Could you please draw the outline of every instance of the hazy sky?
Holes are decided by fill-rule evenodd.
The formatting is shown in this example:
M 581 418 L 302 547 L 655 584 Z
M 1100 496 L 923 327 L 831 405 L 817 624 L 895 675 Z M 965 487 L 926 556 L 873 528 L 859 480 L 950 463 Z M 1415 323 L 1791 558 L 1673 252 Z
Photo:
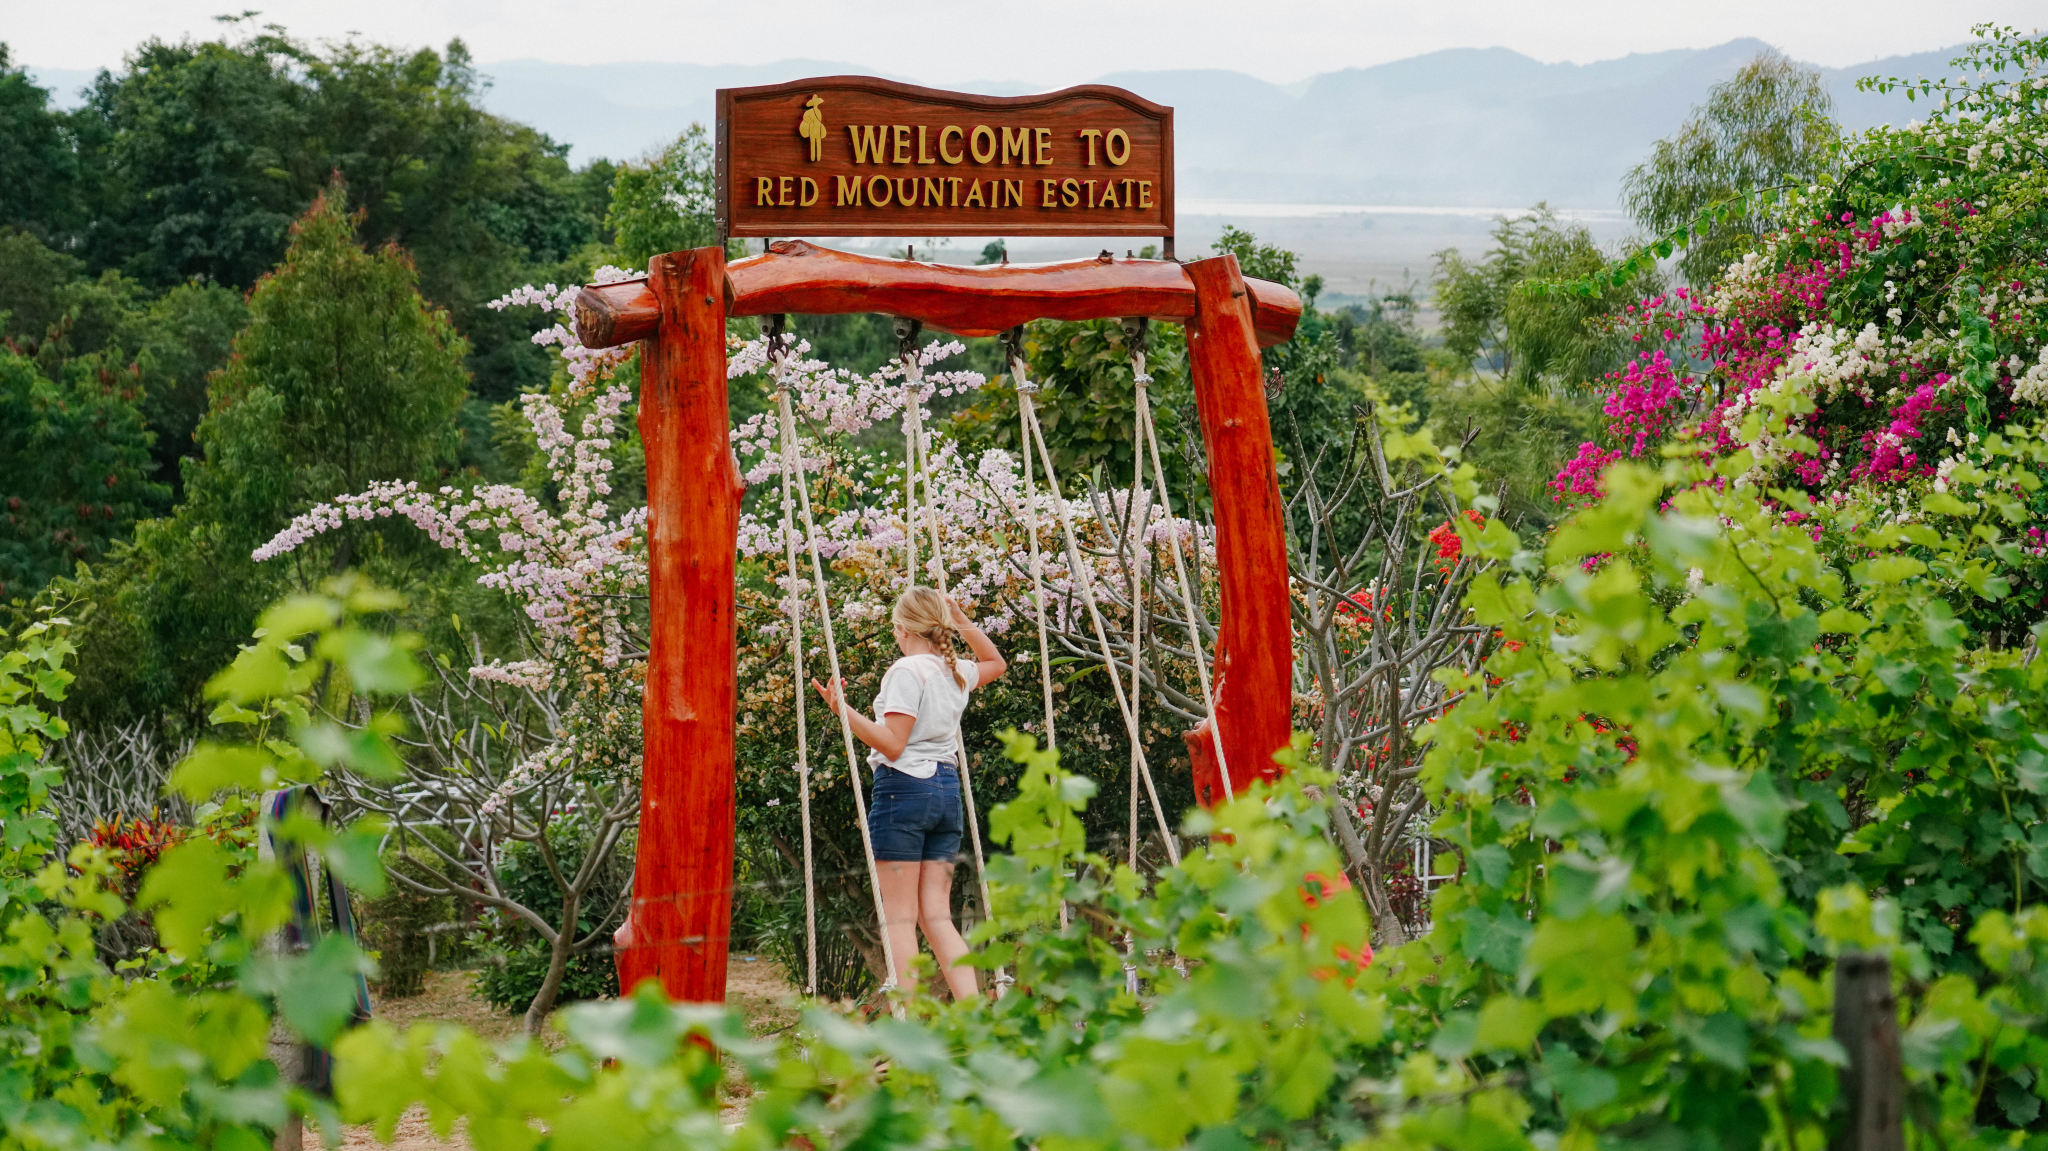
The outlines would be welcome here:
M 1586 62 L 1645 51 L 1712 46 L 1743 35 L 1761 38 L 1804 60 L 1833 67 L 1956 44 L 1981 20 L 2031 29 L 2048 24 L 2048 0 L 1720 0 L 1672 3 L 1641 0 L 1064 0 L 867 0 L 697 0 L 660 4 L 578 0 L 148 0 L 0 0 L 0 40 L 11 44 L 15 61 L 43 68 L 85 69 L 117 65 L 123 52 L 145 36 L 211 35 L 216 13 L 260 5 L 260 19 L 312 38 L 358 33 L 382 42 L 437 46 L 460 35 L 481 63 L 526 57 L 571 64 L 638 60 L 708 64 L 759 64 L 797 57 L 846 61 L 931 83 L 977 79 L 1067 84 L 1124 69 L 1227 68 L 1282 83 L 1345 67 L 1370 65 L 1446 48 L 1503 46 L 1546 61 Z

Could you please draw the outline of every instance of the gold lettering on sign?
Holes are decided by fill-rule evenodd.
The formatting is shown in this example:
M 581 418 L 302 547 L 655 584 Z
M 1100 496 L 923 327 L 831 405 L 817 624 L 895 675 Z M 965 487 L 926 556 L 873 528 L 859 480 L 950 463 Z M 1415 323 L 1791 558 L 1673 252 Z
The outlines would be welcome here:
M 885 126 L 875 125 L 849 125 L 848 129 L 855 163 L 859 164 L 872 162 L 879 163 L 884 162 L 885 136 Z
M 1086 158 L 1085 162 L 1086 166 L 1095 166 L 1095 161 L 1097 143 L 1102 133 L 1100 129 L 1089 128 L 1080 130 L 1077 135 L 1086 141 Z
M 851 206 L 863 206 L 863 180 L 857 175 L 850 178 L 846 176 L 834 176 L 835 188 L 836 206 L 842 207 Z
M 820 187 L 816 180 L 807 176 L 799 177 L 800 198 L 798 207 L 810 207 L 817 203 L 820 193 Z
M 927 128 L 924 124 L 917 127 L 918 137 L 917 151 L 919 164 L 934 164 L 937 160 L 927 153 Z
M 1085 206 L 1092 209 L 1096 206 L 1095 195 L 1095 186 L 1097 181 L 1092 179 L 1085 181 L 1086 194 L 1085 192 Z
M 1075 207 L 1079 201 L 1079 191 L 1078 182 L 1072 178 L 1067 178 L 1061 182 L 1062 202 L 1064 207 Z
M 898 164 L 906 164 L 910 162 L 909 154 L 910 140 L 910 125 L 892 125 L 894 141 L 892 162 Z
M 782 206 L 794 206 L 793 188 L 794 180 L 791 176 L 781 176 L 778 182 L 778 193 L 776 202 Z
M 1051 128 L 1036 128 L 1035 132 L 1036 138 L 1036 165 L 1049 165 L 1053 163 L 1051 147 Z
M 908 207 L 918 206 L 919 200 L 919 182 L 917 178 L 899 178 L 894 181 L 894 189 L 897 200 L 901 206 Z
M 944 200 L 943 190 L 944 182 L 942 178 L 928 178 L 922 178 L 922 201 L 925 205 L 934 207 L 943 206 Z
M 970 134 L 969 147 L 974 161 L 979 164 L 989 164 L 995 159 L 997 147 L 995 131 L 986 125 L 976 125 Z
M 1113 166 L 1122 166 L 1128 161 L 1131 148 L 1131 143 L 1127 132 L 1120 128 L 1112 128 L 1108 133 L 1104 141 L 1104 155 Z
M 757 204 L 764 206 L 776 206 L 775 187 L 773 177 L 757 177 Z
M 867 183 L 867 193 L 870 204 L 876 208 L 890 205 L 893 195 L 893 186 L 889 178 L 884 176 L 871 176 Z
M 947 149 L 947 142 L 949 138 L 957 138 L 963 135 L 961 127 L 955 125 L 947 125 L 941 131 L 938 142 L 939 158 L 948 164 L 960 164 L 965 158 L 964 153 L 949 153 Z
M 969 193 L 962 206 L 972 207 L 985 205 L 982 189 L 982 184 L 980 180 L 976 179 L 969 182 Z
M 1041 181 L 1042 187 L 1042 197 L 1040 207 L 1058 207 L 1058 182 L 1053 179 L 1044 179 Z
M 1002 153 L 1001 164 L 1015 163 L 1031 163 L 1030 152 L 1029 128 L 1012 129 L 1008 127 L 1002 127 Z
M 1138 183 L 1139 197 L 1139 208 L 1144 209 L 1149 209 L 1153 207 L 1151 196 L 1152 181 L 1141 179 Z
M 1024 183 L 1023 179 L 1009 180 L 1003 180 L 1005 199 L 1003 206 L 1009 206 L 1020 207 L 1024 206 Z
M 1117 182 L 1113 180 L 1105 182 L 1102 197 L 1097 206 L 1101 208 L 1113 208 L 1123 206 L 1119 204 L 1117 197 Z

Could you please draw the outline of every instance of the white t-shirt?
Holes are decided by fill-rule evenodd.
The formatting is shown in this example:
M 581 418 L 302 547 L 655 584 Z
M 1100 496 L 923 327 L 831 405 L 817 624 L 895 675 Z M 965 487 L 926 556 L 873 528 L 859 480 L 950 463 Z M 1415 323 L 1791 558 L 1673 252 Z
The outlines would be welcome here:
M 956 762 L 955 734 L 972 688 L 978 683 L 979 669 L 974 660 L 958 659 L 957 666 L 968 687 L 963 690 L 949 672 L 945 659 L 933 653 L 899 658 L 885 674 L 873 707 L 876 721 L 883 722 L 888 714 L 907 714 L 916 718 L 901 758 L 891 762 L 878 751 L 870 751 L 869 762 L 876 770 L 885 765 L 917 779 L 933 778 L 939 764 Z

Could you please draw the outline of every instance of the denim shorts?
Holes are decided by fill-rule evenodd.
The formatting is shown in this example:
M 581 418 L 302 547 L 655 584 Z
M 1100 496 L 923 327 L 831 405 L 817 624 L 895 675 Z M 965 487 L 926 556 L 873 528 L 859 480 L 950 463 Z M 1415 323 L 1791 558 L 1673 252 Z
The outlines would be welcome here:
M 955 862 L 959 853 L 963 832 L 962 804 L 957 772 L 951 764 L 940 764 L 932 778 L 922 780 L 883 765 L 877 770 L 869 812 L 869 826 L 876 860 L 893 862 L 924 861 Z

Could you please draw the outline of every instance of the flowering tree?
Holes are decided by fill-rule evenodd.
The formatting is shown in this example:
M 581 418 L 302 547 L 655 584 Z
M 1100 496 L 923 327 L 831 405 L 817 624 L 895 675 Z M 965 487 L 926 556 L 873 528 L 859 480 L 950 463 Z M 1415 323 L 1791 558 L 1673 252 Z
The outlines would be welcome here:
M 607 906 L 593 931 L 576 926 L 614 848 L 630 835 L 637 812 L 642 632 L 636 609 L 646 587 L 644 507 L 615 508 L 609 477 L 616 465 L 615 436 L 632 392 L 614 375 L 625 354 L 586 349 L 559 322 L 536 334 L 536 343 L 560 346 L 568 379 L 554 390 L 523 396 L 524 413 L 547 473 L 546 495 L 505 483 L 425 492 L 417 482 L 383 481 L 310 509 L 253 553 L 259 562 L 283 556 L 348 522 L 400 517 L 480 569 L 478 583 L 506 594 L 521 608 L 529 650 L 521 660 L 485 659 L 479 646 L 465 675 L 442 674 L 442 692 L 410 697 L 417 732 L 405 777 L 392 779 L 341 771 L 335 779 L 348 806 L 389 818 L 398 852 L 387 868 L 394 882 L 416 891 L 454 896 L 533 927 L 550 950 L 548 970 L 526 1016 L 534 1030 L 551 1006 L 570 957 L 605 945 L 622 908 Z M 554 881 L 560 901 L 544 908 L 523 903 L 497 881 L 506 847 L 530 844 Z M 511 293 L 497 305 L 534 304 L 566 314 L 575 290 L 550 286 Z M 602 269 L 600 279 L 622 276 L 618 269 Z
M 1653 296 L 1627 309 L 1617 324 L 1636 354 L 1607 380 L 1607 443 L 1588 442 L 1552 483 L 1560 499 L 1578 502 L 1598 495 L 1602 470 L 1623 456 L 1647 456 L 1674 442 L 1723 461 L 1726 482 L 1778 492 L 1788 518 L 1810 516 L 1814 501 L 1842 504 L 1859 488 L 1892 493 L 1949 492 L 1983 469 L 1985 437 L 2012 422 L 2031 422 L 2048 395 L 2048 247 L 2037 222 L 2048 187 L 2048 41 L 1985 27 L 1985 40 L 1956 61 L 1966 74 L 1952 81 L 1864 81 L 1868 87 L 1939 99 L 1925 123 L 1874 130 L 1848 143 L 1838 175 L 1788 195 L 1778 216 L 1804 221 L 1767 236 L 1709 286 Z M 2002 553 L 2018 579 L 2039 585 L 2039 531 L 2026 548 Z
M 1428 929 L 1430 799 L 1418 782 L 1428 743 L 1417 732 L 1459 698 L 1440 681 L 1443 669 L 1472 674 L 1490 646 L 1491 631 L 1474 623 L 1463 601 L 1471 577 L 1493 564 L 1466 554 L 1458 524 L 1475 533 L 1484 527 L 1469 468 L 1450 470 L 1424 433 L 1403 434 L 1406 411 L 1372 406 L 1358 412 L 1356 436 L 1346 450 L 1297 469 L 1289 502 L 1289 555 L 1297 642 L 1296 693 L 1306 708 L 1298 723 L 1314 733 L 1313 749 L 1335 777 L 1331 823 L 1371 912 L 1378 945 L 1398 946 Z

